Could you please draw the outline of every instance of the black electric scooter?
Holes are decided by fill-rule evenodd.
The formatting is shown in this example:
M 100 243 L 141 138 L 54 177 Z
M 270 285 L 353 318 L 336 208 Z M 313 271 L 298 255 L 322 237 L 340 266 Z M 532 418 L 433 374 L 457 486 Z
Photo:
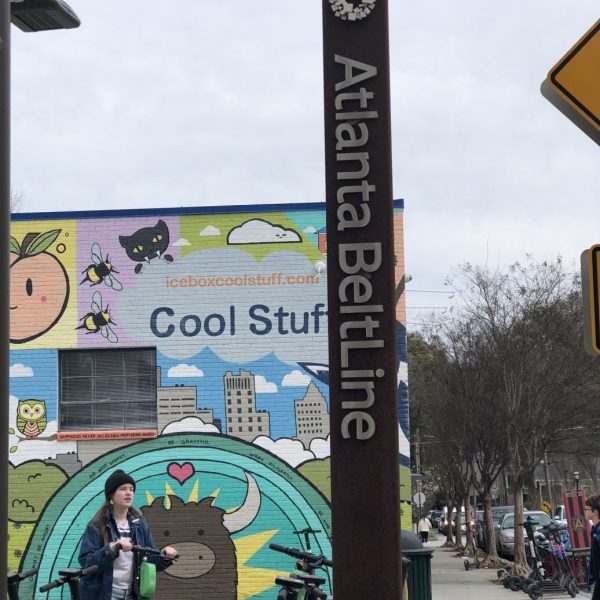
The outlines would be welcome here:
M 16 572 L 8 573 L 7 578 L 7 591 L 9 600 L 19 600 L 19 586 L 21 581 L 25 579 L 33 576 L 37 574 L 38 570 L 37 568 L 34 568 L 24 572 Z

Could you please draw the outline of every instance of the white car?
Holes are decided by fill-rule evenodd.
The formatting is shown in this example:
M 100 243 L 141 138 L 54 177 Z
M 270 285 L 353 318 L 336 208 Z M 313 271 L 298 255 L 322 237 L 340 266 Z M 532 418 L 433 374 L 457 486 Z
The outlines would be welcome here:
M 514 513 L 507 513 L 502 518 L 500 522 L 496 527 L 497 531 L 497 547 L 499 554 L 503 554 L 512 557 L 514 556 Z M 536 524 L 536 530 L 549 525 L 552 521 L 548 515 L 542 511 L 523 511 L 523 521 L 531 517 Z M 526 540 L 526 533 L 523 527 L 524 535 L 524 540 Z

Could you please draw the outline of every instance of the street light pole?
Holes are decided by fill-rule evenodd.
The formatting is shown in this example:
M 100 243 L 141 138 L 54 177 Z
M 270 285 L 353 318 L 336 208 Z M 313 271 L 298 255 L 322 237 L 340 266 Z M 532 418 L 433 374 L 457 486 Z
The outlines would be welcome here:
M 0 550 L 0 598 L 7 597 L 7 581 L 3 574 L 8 572 L 7 544 L 8 536 L 8 515 L 9 405 L 10 311 L 10 164 L 11 142 L 10 132 L 11 116 L 10 103 L 11 71 L 10 67 L 11 29 L 11 21 L 23 31 L 32 32 L 79 27 L 80 22 L 78 17 L 64 0 L 4 0 L 0 0 L 0 462 L 0 543 L 5 545 Z
M 8 571 L 7 550 L 8 528 L 8 448 L 9 440 L 8 433 L 9 411 L 9 322 L 10 318 L 9 301 L 9 282 L 10 193 L 10 0 L 0 0 L 0 173 L 0 389 L 0 539 L 4 545 L 0 550 L 0 598 L 7 598 L 7 581 L 4 575 Z
M 419 522 L 422 517 L 421 492 L 421 479 L 420 446 L 420 428 L 416 427 L 416 432 L 415 457 L 415 462 L 416 472 L 419 477 L 417 480 L 417 492 L 419 500 L 418 505 L 418 516 Z
M 548 461 L 547 451 L 544 449 L 544 466 L 545 478 L 548 495 L 548 500 L 551 506 L 552 515 L 554 510 L 552 489 L 551 491 L 549 476 Z

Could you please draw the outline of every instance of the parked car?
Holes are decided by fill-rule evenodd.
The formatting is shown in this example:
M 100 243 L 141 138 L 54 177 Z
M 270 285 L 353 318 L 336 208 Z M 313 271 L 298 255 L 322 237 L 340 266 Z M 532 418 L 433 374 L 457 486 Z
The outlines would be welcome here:
M 432 510 L 429 515 L 429 518 L 434 528 L 438 528 L 440 520 L 443 519 L 444 514 L 443 511 L 439 510 Z
M 480 519 L 477 520 L 475 532 L 475 540 L 477 546 L 487 552 L 488 545 L 487 544 L 486 532 L 483 514 L 482 510 L 482 515 Z M 495 528 L 498 525 L 505 514 L 514 511 L 514 505 L 506 505 L 504 506 L 500 506 L 492 507 L 491 511 L 492 517 L 492 521 Z
M 506 513 L 502 518 L 498 526 L 496 532 L 498 553 L 511 557 L 514 557 L 514 529 L 515 525 L 514 518 L 514 513 Z M 536 531 L 550 524 L 552 521 L 548 515 L 542 511 L 523 511 L 523 520 L 530 516 L 536 523 Z M 527 539 L 524 528 L 524 539 Z
M 448 526 L 454 528 L 454 521 L 456 517 L 456 510 L 452 514 L 452 521 L 449 526 L 447 512 L 443 515 L 438 526 L 438 532 L 446 536 L 448 531 Z M 466 533 L 466 517 L 464 513 L 462 513 L 460 518 L 461 520 L 461 533 L 464 534 Z
M 567 518 L 566 509 L 565 505 L 557 505 L 554 511 L 554 514 L 552 518 L 553 521 L 560 524 L 567 524 Z

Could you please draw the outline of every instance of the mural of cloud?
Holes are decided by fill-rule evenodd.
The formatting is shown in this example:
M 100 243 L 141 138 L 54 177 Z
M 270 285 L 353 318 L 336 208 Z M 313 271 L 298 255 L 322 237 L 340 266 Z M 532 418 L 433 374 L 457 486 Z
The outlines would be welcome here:
M 221 235 L 221 234 L 220 230 L 216 227 L 212 225 L 208 225 L 198 234 L 201 236 L 217 236 Z
M 309 234 L 313 234 L 316 232 L 316 228 L 312 226 L 308 226 L 302 231 L 305 233 Z
M 168 377 L 172 378 L 183 377 L 203 377 L 204 375 L 203 371 L 194 365 L 190 365 L 183 363 L 170 368 L 168 371 Z
M 279 226 L 260 219 L 252 219 L 237 227 L 231 230 L 227 237 L 228 244 L 253 244 L 276 243 L 289 243 L 302 242 L 301 238 L 296 231 Z
M 294 440 L 287 438 L 282 438 L 275 441 L 268 437 L 264 436 L 259 436 L 252 442 L 256 445 L 276 455 L 293 467 L 295 467 L 307 461 L 315 459 L 315 455 L 311 451 L 305 450 L 303 444 L 298 440 Z
M 407 362 L 400 361 L 398 367 L 398 372 L 397 379 L 398 377 L 398 382 L 403 382 L 408 385 L 408 366 Z
M 290 373 L 286 374 L 283 378 L 282 382 L 282 386 L 287 387 L 306 387 L 310 383 L 311 379 L 307 374 L 303 373 L 299 370 L 294 370 Z
M 256 392 L 263 393 L 275 393 L 278 391 L 277 384 L 267 381 L 265 377 L 258 374 L 255 378 L 255 386 Z
M 326 439 L 317 438 L 312 440 L 310 444 L 310 451 L 314 454 L 317 459 L 321 459 L 326 458 L 330 456 L 330 436 L 328 435 Z
M 191 246 L 191 244 L 187 239 L 183 238 L 179 238 L 177 241 L 173 242 L 172 246 L 179 246 L 177 247 L 186 246 Z
M 403 455 L 409 457 L 410 455 L 410 443 L 403 431 L 399 423 L 398 426 L 399 434 L 399 452 Z
M 196 433 L 220 433 L 218 429 L 215 425 L 206 423 L 201 419 L 197 417 L 186 417 L 180 420 L 170 423 L 163 429 L 162 434 L 189 432 Z
M 10 366 L 10 377 L 33 377 L 33 368 L 28 367 L 21 363 L 17 363 Z

